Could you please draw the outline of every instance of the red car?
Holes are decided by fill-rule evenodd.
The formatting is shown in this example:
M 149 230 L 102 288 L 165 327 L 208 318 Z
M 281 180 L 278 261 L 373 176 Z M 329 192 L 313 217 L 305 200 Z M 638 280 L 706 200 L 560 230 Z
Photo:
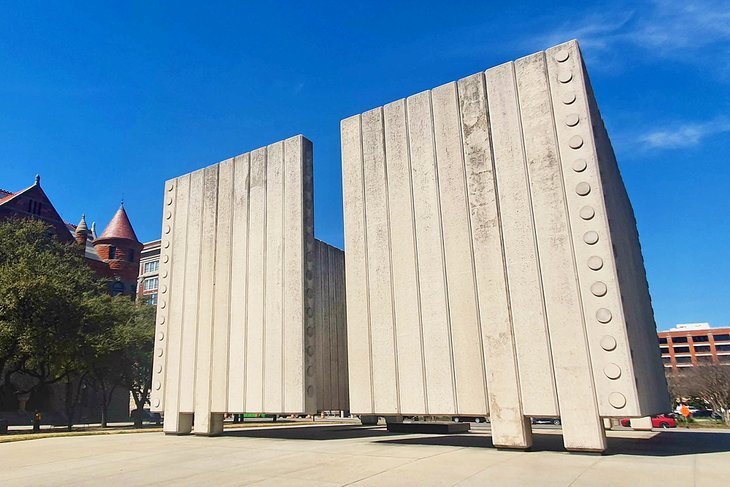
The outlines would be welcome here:
M 651 418 L 652 428 L 660 428 L 664 429 L 669 428 L 675 428 L 677 425 L 676 421 L 673 417 L 662 414 L 660 415 L 652 416 Z M 620 420 L 621 426 L 626 427 L 630 427 L 630 418 L 625 418 Z

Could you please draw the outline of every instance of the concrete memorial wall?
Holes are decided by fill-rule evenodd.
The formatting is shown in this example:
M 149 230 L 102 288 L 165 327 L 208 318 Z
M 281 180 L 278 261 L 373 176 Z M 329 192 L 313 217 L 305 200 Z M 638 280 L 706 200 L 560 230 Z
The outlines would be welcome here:
M 620 173 L 589 82 L 577 42 L 573 41 L 348 118 L 341 123 L 344 192 L 348 346 L 351 408 L 354 414 L 490 416 L 494 445 L 524 449 L 531 445 L 530 416 L 560 416 L 567 449 L 601 451 L 607 447 L 601 417 L 645 416 L 667 410 L 668 398 L 636 225 Z
M 151 402 L 153 411 L 165 411 L 164 432 L 189 433 L 193 427 L 196 434 L 208 435 L 222 432 L 224 413 L 314 413 L 321 409 L 337 409 L 347 402 L 343 261 L 342 252 L 314 240 L 313 219 L 312 143 L 299 135 L 165 182 L 157 321 Z

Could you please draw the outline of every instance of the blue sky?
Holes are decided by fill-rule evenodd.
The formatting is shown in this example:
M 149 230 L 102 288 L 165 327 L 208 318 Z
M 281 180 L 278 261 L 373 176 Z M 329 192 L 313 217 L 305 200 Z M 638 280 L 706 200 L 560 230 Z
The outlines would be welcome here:
M 123 198 L 140 240 L 158 238 L 163 180 L 298 133 L 313 139 L 315 151 L 316 236 L 341 247 L 343 242 L 340 175 L 339 122 L 343 118 L 576 37 L 580 40 L 594 87 L 636 213 L 658 327 L 662 330 L 678 322 L 707 321 L 717 326 L 730 324 L 729 193 L 730 160 L 730 5 L 729 1 L 571 2 L 390 2 L 283 2 L 274 7 L 265 2 L 46 2 L 0 2 L 0 188 L 15 190 L 31 185 L 36 172 L 63 218 L 76 223 L 83 211 L 103 229 Z

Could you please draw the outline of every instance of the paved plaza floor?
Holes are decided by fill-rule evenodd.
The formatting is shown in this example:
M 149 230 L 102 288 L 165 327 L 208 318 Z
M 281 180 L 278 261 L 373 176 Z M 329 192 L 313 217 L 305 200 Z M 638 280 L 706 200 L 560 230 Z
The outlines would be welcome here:
M 207 487 L 235 485 L 278 486 L 404 485 L 547 486 L 725 486 L 730 478 L 730 433 L 689 431 L 647 432 L 609 431 L 609 451 L 602 456 L 565 453 L 559 430 L 537 430 L 534 436 L 534 448 L 528 452 L 498 451 L 491 446 L 488 427 L 476 427 L 468 434 L 442 436 L 388 433 L 384 427 L 361 427 L 349 425 L 324 425 L 236 430 L 227 430 L 222 437 L 167 436 L 157 433 L 55 438 L 0 444 L 0 484 L 4 486 L 81 485 L 109 486 L 174 485 L 199 485 Z

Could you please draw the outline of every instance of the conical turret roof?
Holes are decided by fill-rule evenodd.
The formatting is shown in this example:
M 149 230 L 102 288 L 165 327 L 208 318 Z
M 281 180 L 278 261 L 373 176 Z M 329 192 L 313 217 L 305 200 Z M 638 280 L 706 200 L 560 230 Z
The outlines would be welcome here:
M 76 226 L 75 233 L 78 235 L 88 235 L 88 229 L 87 224 L 85 218 L 85 214 L 82 214 L 80 223 Z
M 139 242 L 126 212 L 122 204 L 110 222 L 95 243 L 109 239 L 124 239 L 139 243 Z

